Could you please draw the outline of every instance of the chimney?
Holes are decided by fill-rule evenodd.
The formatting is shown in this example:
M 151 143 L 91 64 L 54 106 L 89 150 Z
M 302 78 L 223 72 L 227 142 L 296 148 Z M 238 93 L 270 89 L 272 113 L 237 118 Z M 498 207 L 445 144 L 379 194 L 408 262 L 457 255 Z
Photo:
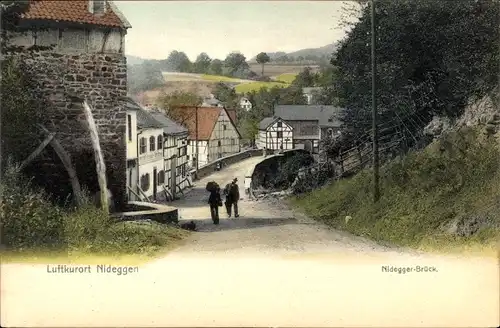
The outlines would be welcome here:
M 96 15 L 100 15 L 105 13 L 107 8 L 107 1 L 105 0 L 89 0 L 89 11 L 94 14 Z

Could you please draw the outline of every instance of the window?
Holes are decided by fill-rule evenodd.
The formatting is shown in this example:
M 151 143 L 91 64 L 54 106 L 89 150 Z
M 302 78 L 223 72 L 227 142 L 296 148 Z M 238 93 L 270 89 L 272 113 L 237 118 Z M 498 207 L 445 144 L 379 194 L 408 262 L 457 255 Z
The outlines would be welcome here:
M 155 143 L 156 145 L 155 141 L 156 141 L 154 136 L 151 136 L 149 141 L 150 145 L 150 151 L 155 151 Z
M 147 149 L 147 139 L 143 137 L 141 138 L 140 139 L 140 154 L 146 153 Z
M 106 0 L 91 0 L 91 9 L 92 13 L 97 14 L 103 14 L 106 10 Z
M 190 140 L 188 140 L 187 143 L 187 145 L 190 145 Z
M 131 115 L 127 115 L 127 119 L 128 135 L 128 140 L 131 141 L 132 141 L 132 128 Z
M 160 150 L 163 148 L 163 136 L 161 135 L 160 134 L 157 138 L 157 149 Z
M 181 169 L 181 173 L 184 178 L 186 175 L 186 164 L 182 164 Z
M 221 141 L 219 139 L 218 141 L 218 147 L 222 146 L 221 145 Z
M 144 174 L 146 175 L 142 175 L 140 181 L 141 188 L 143 191 L 147 191 L 149 189 L 150 185 L 150 178 L 149 174 Z
M 223 126 L 223 130 L 226 130 L 227 128 L 226 124 L 221 125 Z
M 277 127 L 281 128 L 282 126 L 282 122 L 280 121 L 277 122 Z
M 235 145 L 236 144 L 236 140 L 235 139 L 231 139 L 231 145 Z
M 157 181 L 158 181 L 158 185 L 164 184 L 165 180 L 165 170 L 164 172 L 163 170 L 158 172 L 158 176 Z
M 277 134 L 277 138 L 283 138 L 283 132 L 282 131 L 278 131 Z

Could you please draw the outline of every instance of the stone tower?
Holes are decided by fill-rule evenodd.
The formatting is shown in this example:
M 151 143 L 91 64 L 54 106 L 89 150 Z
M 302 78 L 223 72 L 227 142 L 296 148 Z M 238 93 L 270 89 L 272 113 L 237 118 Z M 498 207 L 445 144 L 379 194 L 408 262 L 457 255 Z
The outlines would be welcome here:
M 126 112 L 122 99 L 127 95 L 127 69 L 124 51 L 126 30 L 131 26 L 112 1 L 95 1 L 89 0 L 67 1 L 42 1 L 32 3 L 22 18 L 19 31 L 12 39 L 12 44 L 28 47 L 35 45 L 52 47 L 50 50 L 39 51 L 33 56 L 21 53 L 27 63 L 31 68 L 33 76 L 39 83 L 49 105 L 46 111 L 49 131 L 56 133 L 56 137 L 70 154 L 81 184 L 94 193 L 98 190 L 94 158 L 90 138 L 82 108 L 82 99 L 86 99 L 93 109 L 93 115 L 98 129 L 107 169 L 108 187 L 112 192 L 115 205 L 119 208 L 126 202 L 126 145 L 125 141 L 126 121 Z M 46 158 L 38 172 L 49 190 L 57 195 L 64 197 L 72 192 L 66 171 L 48 146 Z

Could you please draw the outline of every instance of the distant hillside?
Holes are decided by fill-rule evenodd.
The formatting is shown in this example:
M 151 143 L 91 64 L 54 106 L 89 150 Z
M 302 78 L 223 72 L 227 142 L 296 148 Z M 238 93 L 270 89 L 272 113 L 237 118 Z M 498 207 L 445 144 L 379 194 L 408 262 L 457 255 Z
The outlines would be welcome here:
M 311 56 L 318 57 L 329 56 L 338 49 L 338 43 L 334 43 L 330 44 L 321 47 L 315 48 L 309 48 L 303 49 L 288 53 L 284 52 L 267 52 L 272 61 L 280 57 L 286 56 L 291 58 L 292 57 L 307 57 Z M 249 62 L 255 62 L 257 57 L 254 57 L 249 60 Z

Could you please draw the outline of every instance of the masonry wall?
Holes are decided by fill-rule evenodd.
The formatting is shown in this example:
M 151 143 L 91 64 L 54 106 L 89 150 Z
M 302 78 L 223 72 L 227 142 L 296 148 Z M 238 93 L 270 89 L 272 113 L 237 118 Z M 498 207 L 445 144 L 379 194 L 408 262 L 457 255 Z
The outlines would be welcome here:
M 98 129 L 107 169 L 108 187 L 111 191 L 117 208 L 121 208 L 126 200 L 126 110 L 120 101 L 127 95 L 127 86 L 126 61 L 124 56 L 118 53 L 106 54 L 66 54 L 51 52 L 38 52 L 31 58 L 25 55 L 21 55 L 31 67 L 33 75 L 39 82 L 49 104 L 46 110 L 47 128 L 56 133 L 56 137 L 70 154 L 81 184 L 91 192 L 96 192 L 98 188 L 94 157 L 89 133 L 80 99 L 74 97 L 86 98 L 93 109 L 93 115 Z M 67 197 L 71 192 L 71 186 L 65 170 L 49 145 L 45 153 L 46 157 L 40 167 L 34 170 L 38 180 L 52 192 L 61 197 Z

